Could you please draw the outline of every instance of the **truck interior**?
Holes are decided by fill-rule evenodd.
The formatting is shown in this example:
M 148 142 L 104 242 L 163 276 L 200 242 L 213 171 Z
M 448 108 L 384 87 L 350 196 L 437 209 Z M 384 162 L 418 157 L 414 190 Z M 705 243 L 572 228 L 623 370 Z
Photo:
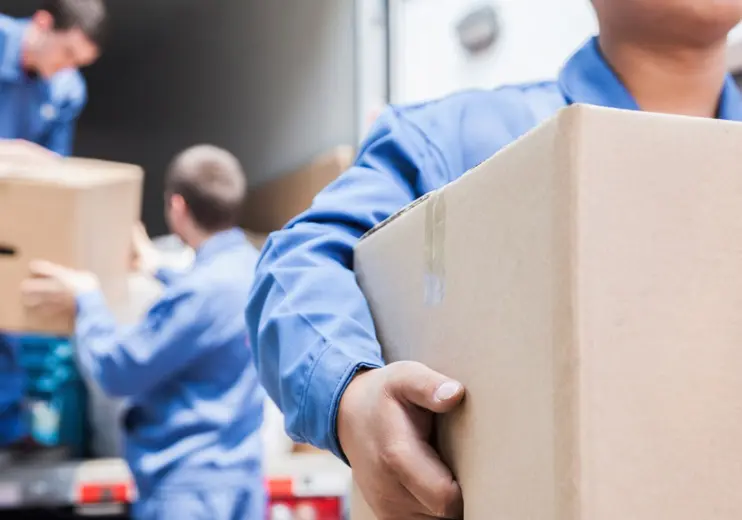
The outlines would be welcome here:
M 333 146 L 356 143 L 357 118 L 354 61 L 354 3 L 343 0 L 271 0 L 220 0 L 214 3 L 197 0 L 132 0 L 125 2 L 109 2 L 111 25 L 109 41 L 99 62 L 84 71 L 88 84 L 89 102 L 78 124 L 75 154 L 143 165 L 146 177 L 142 216 L 151 235 L 165 233 L 162 203 L 163 172 L 172 155 L 193 144 L 207 142 L 230 149 L 241 160 L 253 187 L 299 167 Z M 42 3 L 37 0 L 2 0 L 2 12 L 15 16 L 30 16 Z

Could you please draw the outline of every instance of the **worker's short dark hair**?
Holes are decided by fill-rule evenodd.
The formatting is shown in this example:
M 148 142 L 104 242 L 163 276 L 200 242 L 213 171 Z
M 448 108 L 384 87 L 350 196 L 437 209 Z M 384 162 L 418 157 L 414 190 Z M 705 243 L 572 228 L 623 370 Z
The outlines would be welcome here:
M 165 184 L 166 197 L 179 194 L 186 203 L 193 219 L 204 231 L 216 232 L 228 229 L 236 225 L 241 214 L 247 190 L 247 180 L 241 165 L 237 158 L 226 150 L 210 145 L 197 145 L 182 152 L 173 159 L 167 170 Z
M 108 17 L 104 0 L 44 0 L 42 10 L 46 11 L 53 17 L 56 30 L 67 30 L 75 28 L 79 28 L 87 38 L 99 48 L 103 47 L 108 35 Z

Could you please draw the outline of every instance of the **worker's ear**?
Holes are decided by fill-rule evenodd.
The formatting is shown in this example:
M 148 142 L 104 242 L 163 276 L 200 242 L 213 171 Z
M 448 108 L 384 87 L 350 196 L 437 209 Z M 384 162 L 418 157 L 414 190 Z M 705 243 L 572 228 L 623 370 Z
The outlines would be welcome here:
M 52 15 L 48 11 L 40 10 L 36 11 L 32 17 L 32 23 L 39 29 L 46 32 L 53 30 L 55 25 L 55 21 Z
M 184 216 L 188 214 L 188 209 L 187 204 L 185 200 L 180 194 L 171 195 L 169 202 L 169 208 L 172 214 L 178 218 L 182 218 Z

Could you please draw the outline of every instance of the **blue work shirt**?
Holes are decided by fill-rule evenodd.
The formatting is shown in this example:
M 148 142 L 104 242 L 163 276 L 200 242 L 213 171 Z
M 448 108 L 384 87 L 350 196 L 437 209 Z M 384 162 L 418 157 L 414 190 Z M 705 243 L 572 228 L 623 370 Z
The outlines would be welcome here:
M 25 375 L 19 364 L 19 356 L 20 342 L 17 335 L 6 335 L 0 334 L 0 449 L 16 442 L 30 434 L 29 416 L 24 412 Z
M 29 23 L 27 20 L 22 20 L 0 15 L 0 139 L 22 139 L 36 143 L 64 156 L 71 155 L 76 121 L 86 103 L 87 98 L 85 81 L 77 69 L 67 69 L 59 72 L 48 80 L 38 77 L 31 77 L 23 69 L 21 61 L 23 39 Z
M 161 270 L 159 277 L 166 287 L 161 298 L 148 312 L 142 322 L 132 328 L 119 329 L 100 292 L 90 292 L 79 297 L 76 325 L 76 344 L 79 366 L 107 395 L 125 398 L 124 433 L 125 455 L 134 475 L 140 496 L 140 507 L 146 509 L 150 500 L 161 502 L 168 493 L 187 490 L 208 494 L 211 490 L 250 489 L 253 509 L 261 514 L 265 507 L 261 463 L 262 450 L 260 432 L 265 394 L 259 384 L 251 351 L 247 344 L 247 333 L 244 314 L 258 254 L 240 229 L 232 229 L 213 236 L 197 250 L 193 266 L 183 274 Z
M 316 197 L 311 208 L 288 224 L 285 229 L 271 235 L 263 249 L 247 314 L 252 343 L 264 387 L 285 414 L 287 429 L 294 439 L 330 449 L 342 457 L 336 434 L 336 417 L 340 398 L 351 377 L 361 367 L 379 367 L 384 365 L 369 308 L 353 274 L 353 247 L 364 233 L 419 197 L 450 182 L 488 158 L 566 105 L 580 103 L 635 110 L 640 108 L 601 55 L 596 39 L 592 39 L 567 62 L 557 81 L 459 93 L 440 100 L 411 106 L 391 106 L 379 119 L 361 148 L 354 166 Z M 719 118 L 742 121 L 742 97 L 732 79 L 728 77 L 720 94 Z

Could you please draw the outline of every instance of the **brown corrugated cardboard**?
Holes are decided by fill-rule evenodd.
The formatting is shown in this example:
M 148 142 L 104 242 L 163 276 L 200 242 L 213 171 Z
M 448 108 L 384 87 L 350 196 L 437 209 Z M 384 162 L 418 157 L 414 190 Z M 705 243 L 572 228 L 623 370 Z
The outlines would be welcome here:
M 0 161 L 0 253 L 0 286 L 2 290 L 0 301 L 0 330 L 8 331 L 64 334 L 72 331 L 72 320 L 64 315 L 54 319 L 38 316 L 22 307 L 19 284 L 28 276 L 28 265 L 31 260 L 44 259 L 73 268 L 92 271 L 100 277 L 103 289 L 112 304 L 126 296 L 126 284 L 130 258 L 131 230 L 140 213 L 143 172 L 136 166 L 82 159 L 61 159 L 53 161 Z
M 282 228 L 290 220 L 310 207 L 313 199 L 319 192 L 351 166 L 354 156 L 354 149 L 349 146 L 341 146 L 328 151 L 307 165 L 294 172 L 288 173 L 273 181 L 262 184 L 250 189 L 244 215 L 243 226 L 253 232 L 259 234 L 266 234 Z
M 367 236 L 356 248 L 355 264 L 358 280 L 369 300 L 386 360 L 417 360 L 466 384 L 467 396 L 459 411 L 440 421 L 440 451 L 453 469 L 463 489 L 466 519 L 651 520 L 742 519 L 742 125 L 735 123 L 576 106 L 569 108 L 454 183 L 420 201 Z M 367 512 L 358 512 L 354 520 L 372 518 Z

